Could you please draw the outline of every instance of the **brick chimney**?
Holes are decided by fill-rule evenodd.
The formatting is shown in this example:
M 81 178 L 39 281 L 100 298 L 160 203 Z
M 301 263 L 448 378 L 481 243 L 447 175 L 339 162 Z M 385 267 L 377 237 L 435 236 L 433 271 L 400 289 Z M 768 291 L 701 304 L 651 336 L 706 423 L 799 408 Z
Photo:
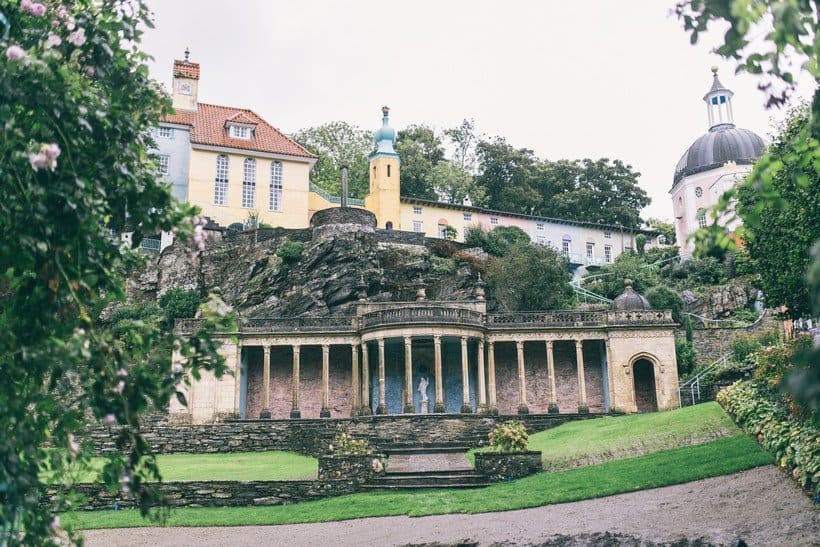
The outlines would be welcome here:
M 198 87 L 200 71 L 200 65 L 189 61 L 190 52 L 186 47 L 184 60 L 175 60 L 173 68 L 172 91 L 172 101 L 174 109 L 193 110 L 197 110 Z

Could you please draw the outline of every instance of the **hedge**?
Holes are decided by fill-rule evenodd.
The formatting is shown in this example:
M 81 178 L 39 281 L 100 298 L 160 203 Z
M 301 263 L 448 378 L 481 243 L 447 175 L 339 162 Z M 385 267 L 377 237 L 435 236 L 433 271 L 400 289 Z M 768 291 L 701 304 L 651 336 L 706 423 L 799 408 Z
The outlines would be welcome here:
M 808 424 L 789 416 L 769 388 L 759 381 L 740 381 L 722 390 L 717 397 L 717 401 L 734 417 L 736 422 L 748 433 L 754 435 L 763 447 L 775 456 L 777 464 L 792 475 L 803 487 L 814 492 L 815 496 L 820 495 L 820 436 L 817 429 Z

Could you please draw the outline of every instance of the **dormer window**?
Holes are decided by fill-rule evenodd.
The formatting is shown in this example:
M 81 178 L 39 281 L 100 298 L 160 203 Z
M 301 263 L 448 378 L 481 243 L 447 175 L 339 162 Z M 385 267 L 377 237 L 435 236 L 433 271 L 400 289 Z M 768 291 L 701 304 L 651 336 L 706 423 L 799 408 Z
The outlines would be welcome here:
M 251 140 L 253 132 L 251 127 L 246 125 L 242 125 L 230 124 L 229 127 L 229 137 L 238 139 Z

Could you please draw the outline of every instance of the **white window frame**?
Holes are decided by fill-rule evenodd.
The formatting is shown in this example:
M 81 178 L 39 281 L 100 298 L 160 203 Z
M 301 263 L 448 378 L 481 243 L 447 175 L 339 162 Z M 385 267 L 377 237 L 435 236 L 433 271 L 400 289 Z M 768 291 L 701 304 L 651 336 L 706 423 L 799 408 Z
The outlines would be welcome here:
M 564 257 L 569 258 L 571 251 L 571 242 L 563 239 L 562 244 L 562 248 L 561 253 Z
M 698 211 L 696 218 L 697 223 L 699 228 L 706 228 L 708 224 L 706 211 L 702 209 Z
M 282 212 L 282 195 L 283 191 L 282 172 L 282 163 L 278 161 L 273 161 L 271 164 L 271 176 L 269 190 L 269 211 L 278 212 Z
M 159 126 L 157 130 L 157 135 L 159 138 L 170 139 L 174 139 L 174 128 L 165 126 Z
M 490 217 L 490 224 L 495 226 L 499 224 L 499 220 L 498 217 Z
M 255 205 L 256 177 L 256 160 L 253 158 L 246 158 L 243 162 L 242 202 L 242 207 L 248 209 L 253 209 Z
M 610 264 L 611 264 L 613 259 L 612 252 L 612 245 L 604 245 L 604 259 L 605 263 Z
M 423 222 L 421 221 L 413 221 L 412 224 L 413 232 L 419 233 L 423 233 L 424 231 L 423 226 Z
M 603 237 L 606 239 L 610 239 L 612 238 L 612 234 L 611 231 L 605 231 Z
M 223 154 L 217 155 L 215 172 L 214 203 L 216 205 L 227 205 L 229 168 L 229 157 Z
M 447 237 L 447 230 L 448 226 L 446 225 L 438 225 L 438 237 L 441 239 L 446 239 Z
M 586 244 L 586 255 L 588 260 L 593 260 L 594 258 L 594 243 L 588 242 Z
M 157 156 L 158 166 L 158 173 L 168 175 L 170 170 L 169 165 L 170 167 L 170 155 L 164 154 Z
M 249 126 L 235 125 L 229 125 L 229 137 L 239 139 L 246 140 L 250 140 L 252 137 L 252 130 Z
M 463 213 L 463 218 L 464 222 L 468 222 L 472 221 L 472 215 L 470 212 L 467 212 Z
M 536 230 L 539 231 L 543 231 L 544 229 L 544 223 L 536 223 Z
M 420 206 L 413 206 L 413 214 L 417 215 L 421 215 L 423 211 L 422 207 Z

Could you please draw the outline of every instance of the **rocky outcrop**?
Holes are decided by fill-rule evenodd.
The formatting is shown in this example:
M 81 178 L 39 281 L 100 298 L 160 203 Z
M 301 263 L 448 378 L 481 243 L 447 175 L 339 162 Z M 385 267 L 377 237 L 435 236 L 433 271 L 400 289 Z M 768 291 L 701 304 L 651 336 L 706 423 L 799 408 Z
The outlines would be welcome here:
M 318 216 L 315 228 L 299 230 L 271 229 L 229 234 L 219 241 L 212 242 L 199 258 L 192 261 L 184 245 L 174 244 L 129 280 L 128 299 L 137 300 L 157 299 L 171 288 L 200 291 L 203 295 L 218 288 L 222 298 L 244 317 L 323 316 L 351 313 L 354 305 L 363 299 L 373 302 L 414 301 L 420 287 L 424 287 L 427 300 L 470 300 L 475 298 L 475 288 L 478 276 L 473 263 L 439 255 L 417 234 L 376 230 L 375 223 L 354 214 Z M 286 244 L 293 252 L 294 242 L 303 245 L 301 255 L 295 258 L 280 251 Z
M 705 294 L 687 306 L 686 311 L 708 318 L 715 319 L 728 317 L 735 310 L 747 308 L 754 302 L 758 292 L 754 287 L 739 280 L 733 280 L 724 285 L 712 288 Z

